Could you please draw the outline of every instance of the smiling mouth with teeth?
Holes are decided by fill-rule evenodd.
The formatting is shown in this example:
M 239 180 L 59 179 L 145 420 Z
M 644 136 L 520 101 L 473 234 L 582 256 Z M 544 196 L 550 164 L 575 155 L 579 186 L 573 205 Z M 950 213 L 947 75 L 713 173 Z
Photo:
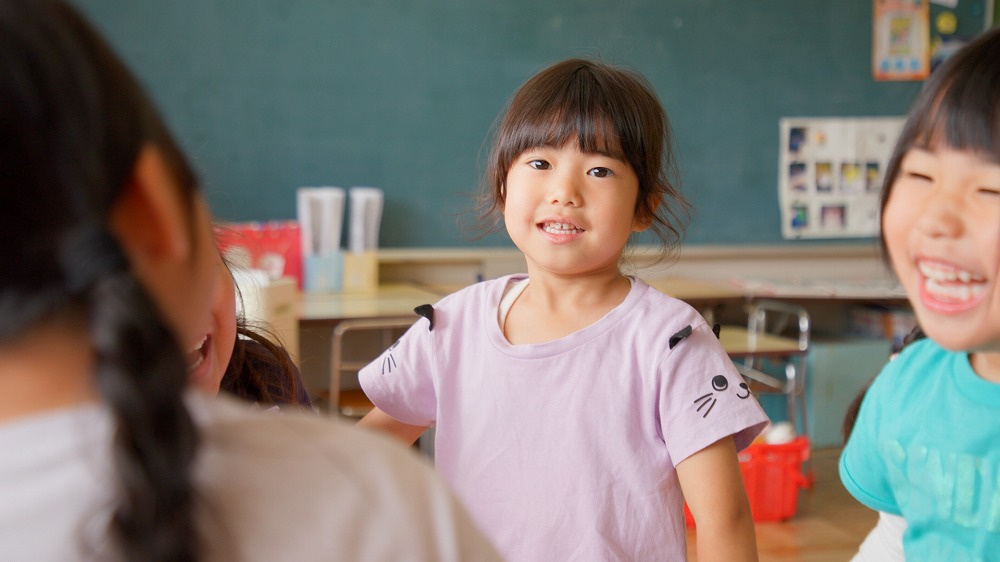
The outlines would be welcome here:
M 986 278 L 971 273 L 971 272 L 942 264 L 924 261 L 920 261 L 917 265 L 918 270 L 923 279 L 923 288 L 927 295 L 942 302 L 957 303 L 963 303 L 976 300 L 986 292 Z
M 551 234 L 579 234 L 585 231 L 569 223 L 560 223 L 550 222 L 542 224 L 541 228 L 544 231 Z
M 188 372 L 193 372 L 204 362 L 208 349 L 211 336 L 206 334 L 200 342 L 186 353 L 185 357 L 188 367 Z

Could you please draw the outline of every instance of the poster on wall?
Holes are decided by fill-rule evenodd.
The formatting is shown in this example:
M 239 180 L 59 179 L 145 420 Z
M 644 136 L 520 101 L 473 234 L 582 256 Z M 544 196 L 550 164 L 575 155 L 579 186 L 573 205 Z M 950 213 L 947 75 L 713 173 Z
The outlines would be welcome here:
M 929 0 L 874 0 L 873 35 L 873 75 L 876 80 L 921 80 L 927 77 L 930 71 Z
M 871 117 L 867 118 L 784 118 L 780 120 L 779 188 L 779 203 L 781 207 L 782 235 L 785 239 L 804 239 L 870 237 L 877 235 L 879 191 L 886 167 L 905 120 L 901 117 Z

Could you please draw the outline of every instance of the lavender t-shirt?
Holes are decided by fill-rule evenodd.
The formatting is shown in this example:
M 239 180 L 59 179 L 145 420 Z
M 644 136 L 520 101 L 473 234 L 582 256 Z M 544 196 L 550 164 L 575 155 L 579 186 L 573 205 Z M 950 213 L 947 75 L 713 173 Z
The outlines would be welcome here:
M 734 435 L 738 450 L 748 445 L 768 421 L 704 319 L 691 307 L 636 280 L 625 300 L 596 323 L 553 342 L 515 346 L 506 341 L 497 322 L 497 310 L 506 285 L 519 274 L 481 283 L 444 298 L 434 306 L 433 327 L 421 318 L 403 337 L 359 373 L 362 387 L 377 407 L 403 423 L 436 426 L 435 457 L 437 467 L 470 510 L 475 520 L 509 560 L 684 560 L 685 530 L 680 489 L 674 465 L 725 436 Z

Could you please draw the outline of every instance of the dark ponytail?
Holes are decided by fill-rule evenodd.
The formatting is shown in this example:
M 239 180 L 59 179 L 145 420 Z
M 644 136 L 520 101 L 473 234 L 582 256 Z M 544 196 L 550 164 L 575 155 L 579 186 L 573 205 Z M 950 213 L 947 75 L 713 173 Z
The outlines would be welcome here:
M 108 531 L 124 560 L 196 560 L 201 546 L 194 521 L 195 493 L 191 472 L 197 448 L 197 431 L 182 399 L 187 374 L 183 353 L 146 290 L 131 272 L 124 254 L 105 226 L 144 144 L 155 145 L 165 158 L 178 185 L 190 199 L 195 185 L 194 176 L 137 82 L 80 14 L 58 0 L 0 0 L 0 236 L 4 238 L 0 276 L 0 344 L 51 322 L 71 322 L 86 326 L 95 357 L 95 385 L 114 418 L 113 458 L 116 475 L 116 502 Z
M 91 227 L 68 239 L 65 247 L 76 248 L 73 259 L 64 261 L 69 290 L 77 294 L 86 316 L 95 356 L 95 381 L 100 394 L 110 406 L 116 427 L 113 443 L 114 464 L 119 474 L 119 502 L 112 517 L 111 531 L 127 560 L 196 560 L 197 533 L 192 520 L 194 497 L 189 470 L 197 450 L 197 432 L 181 398 L 187 379 L 177 374 L 186 372 L 185 360 L 176 345 L 170 345 L 174 336 L 160 319 L 156 306 L 143 287 L 131 273 L 117 243 L 105 230 Z

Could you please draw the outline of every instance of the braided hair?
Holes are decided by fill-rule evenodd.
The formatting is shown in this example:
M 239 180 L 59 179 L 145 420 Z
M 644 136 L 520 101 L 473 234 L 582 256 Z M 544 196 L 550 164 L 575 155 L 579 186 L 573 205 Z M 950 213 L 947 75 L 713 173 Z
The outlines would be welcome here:
M 118 482 L 109 535 L 125 560 L 191 560 L 197 557 L 199 543 L 194 521 L 195 493 L 191 477 L 198 440 L 197 431 L 182 400 L 187 368 L 181 350 L 146 289 L 133 274 L 119 244 L 107 229 L 110 210 L 118 199 L 143 145 L 157 145 L 186 199 L 191 201 L 197 181 L 139 84 L 89 24 L 73 9 L 59 0 L 0 0 L 0 235 L 5 240 L 0 251 L 0 344 L 52 322 L 68 321 L 86 326 L 95 358 L 95 385 L 114 418 L 113 459 Z

